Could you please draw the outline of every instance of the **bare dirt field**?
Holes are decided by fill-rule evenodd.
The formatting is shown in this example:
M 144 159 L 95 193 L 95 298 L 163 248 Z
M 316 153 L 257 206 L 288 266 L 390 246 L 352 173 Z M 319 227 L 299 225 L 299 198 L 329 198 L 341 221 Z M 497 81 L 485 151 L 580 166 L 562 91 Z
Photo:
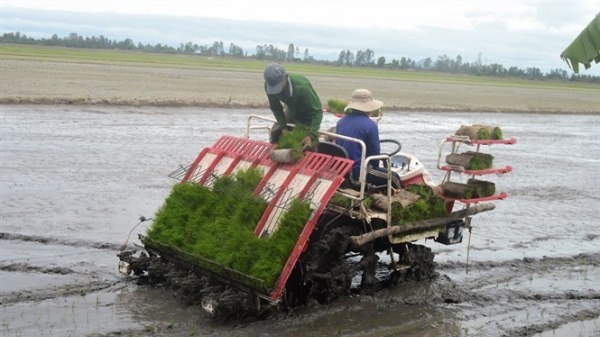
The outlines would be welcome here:
M 49 104 L 88 104 L 146 106 L 256 107 L 265 107 L 267 103 L 262 84 L 263 80 L 261 72 L 222 71 L 158 67 L 105 65 L 101 64 L 48 62 L 26 60 L 4 59 L 0 63 L 0 103 Z M 367 88 L 392 111 L 464 111 L 487 112 L 530 112 L 591 114 L 600 113 L 600 87 L 590 91 L 548 89 L 512 86 L 500 86 L 406 81 L 322 76 L 308 76 L 324 105 L 330 99 L 348 99 L 354 89 Z

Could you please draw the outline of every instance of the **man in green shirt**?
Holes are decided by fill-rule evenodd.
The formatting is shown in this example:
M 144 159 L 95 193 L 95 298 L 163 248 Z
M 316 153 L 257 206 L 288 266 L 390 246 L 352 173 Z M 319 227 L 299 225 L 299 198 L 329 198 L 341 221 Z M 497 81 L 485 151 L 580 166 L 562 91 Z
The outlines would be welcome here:
M 265 87 L 270 107 L 277 121 L 271 132 L 271 143 L 277 143 L 281 135 L 286 133 L 288 128 L 287 123 L 306 125 L 309 129 L 308 136 L 304 138 L 303 143 L 309 145 L 317 138 L 323 115 L 322 105 L 318 96 L 308 79 L 304 76 L 299 74 L 287 73 L 281 64 L 275 63 L 270 63 L 264 71 Z M 284 110 L 283 102 L 286 107 Z

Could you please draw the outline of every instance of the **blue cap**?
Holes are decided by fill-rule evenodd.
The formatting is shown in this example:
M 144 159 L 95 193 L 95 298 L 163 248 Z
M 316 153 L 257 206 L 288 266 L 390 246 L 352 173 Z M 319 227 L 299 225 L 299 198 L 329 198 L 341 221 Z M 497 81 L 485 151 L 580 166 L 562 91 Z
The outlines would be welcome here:
M 264 78 L 266 82 L 266 94 L 277 94 L 281 92 L 283 88 L 285 81 L 285 76 L 286 72 L 282 65 L 277 63 L 272 63 L 267 66 L 264 72 Z

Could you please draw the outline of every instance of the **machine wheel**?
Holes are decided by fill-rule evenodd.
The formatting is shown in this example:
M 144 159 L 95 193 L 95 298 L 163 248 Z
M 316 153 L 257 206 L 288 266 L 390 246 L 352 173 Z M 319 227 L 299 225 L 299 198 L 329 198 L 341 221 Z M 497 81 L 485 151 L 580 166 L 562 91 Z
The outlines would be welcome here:
M 364 233 L 362 225 L 354 223 L 344 223 L 324 233 L 310 245 L 308 250 L 302 259 L 304 294 L 304 302 L 313 299 L 323 304 L 328 303 L 337 298 L 345 296 L 353 292 L 371 293 L 381 287 L 381 281 L 376 276 L 379 258 L 373 244 L 368 244 L 352 252 L 349 237 Z
M 320 303 L 328 303 L 337 298 L 345 295 L 349 292 L 352 280 L 352 276 L 349 268 L 346 264 L 344 258 L 349 242 L 349 237 L 346 233 L 345 228 L 337 228 L 326 233 L 317 241 L 311 244 L 305 260 L 305 273 L 304 282 L 308 288 L 306 301 L 310 298 L 316 299 Z
M 433 260 L 434 260 L 435 255 L 428 247 L 421 245 L 409 243 L 399 244 L 394 246 L 394 252 L 398 253 L 400 257 L 399 264 L 408 267 L 402 279 L 408 280 L 421 281 L 433 279 L 437 276 Z

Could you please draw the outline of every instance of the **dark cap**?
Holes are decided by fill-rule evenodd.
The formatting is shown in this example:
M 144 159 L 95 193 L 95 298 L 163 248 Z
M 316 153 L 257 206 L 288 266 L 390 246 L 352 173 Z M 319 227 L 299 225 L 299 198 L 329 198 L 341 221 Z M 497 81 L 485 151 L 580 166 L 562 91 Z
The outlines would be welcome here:
M 266 94 L 276 94 L 280 93 L 284 85 L 286 72 L 282 65 L 277 63 L 272 63 L 267 66 L 264 72 L 264 78 L 266 82 Z

